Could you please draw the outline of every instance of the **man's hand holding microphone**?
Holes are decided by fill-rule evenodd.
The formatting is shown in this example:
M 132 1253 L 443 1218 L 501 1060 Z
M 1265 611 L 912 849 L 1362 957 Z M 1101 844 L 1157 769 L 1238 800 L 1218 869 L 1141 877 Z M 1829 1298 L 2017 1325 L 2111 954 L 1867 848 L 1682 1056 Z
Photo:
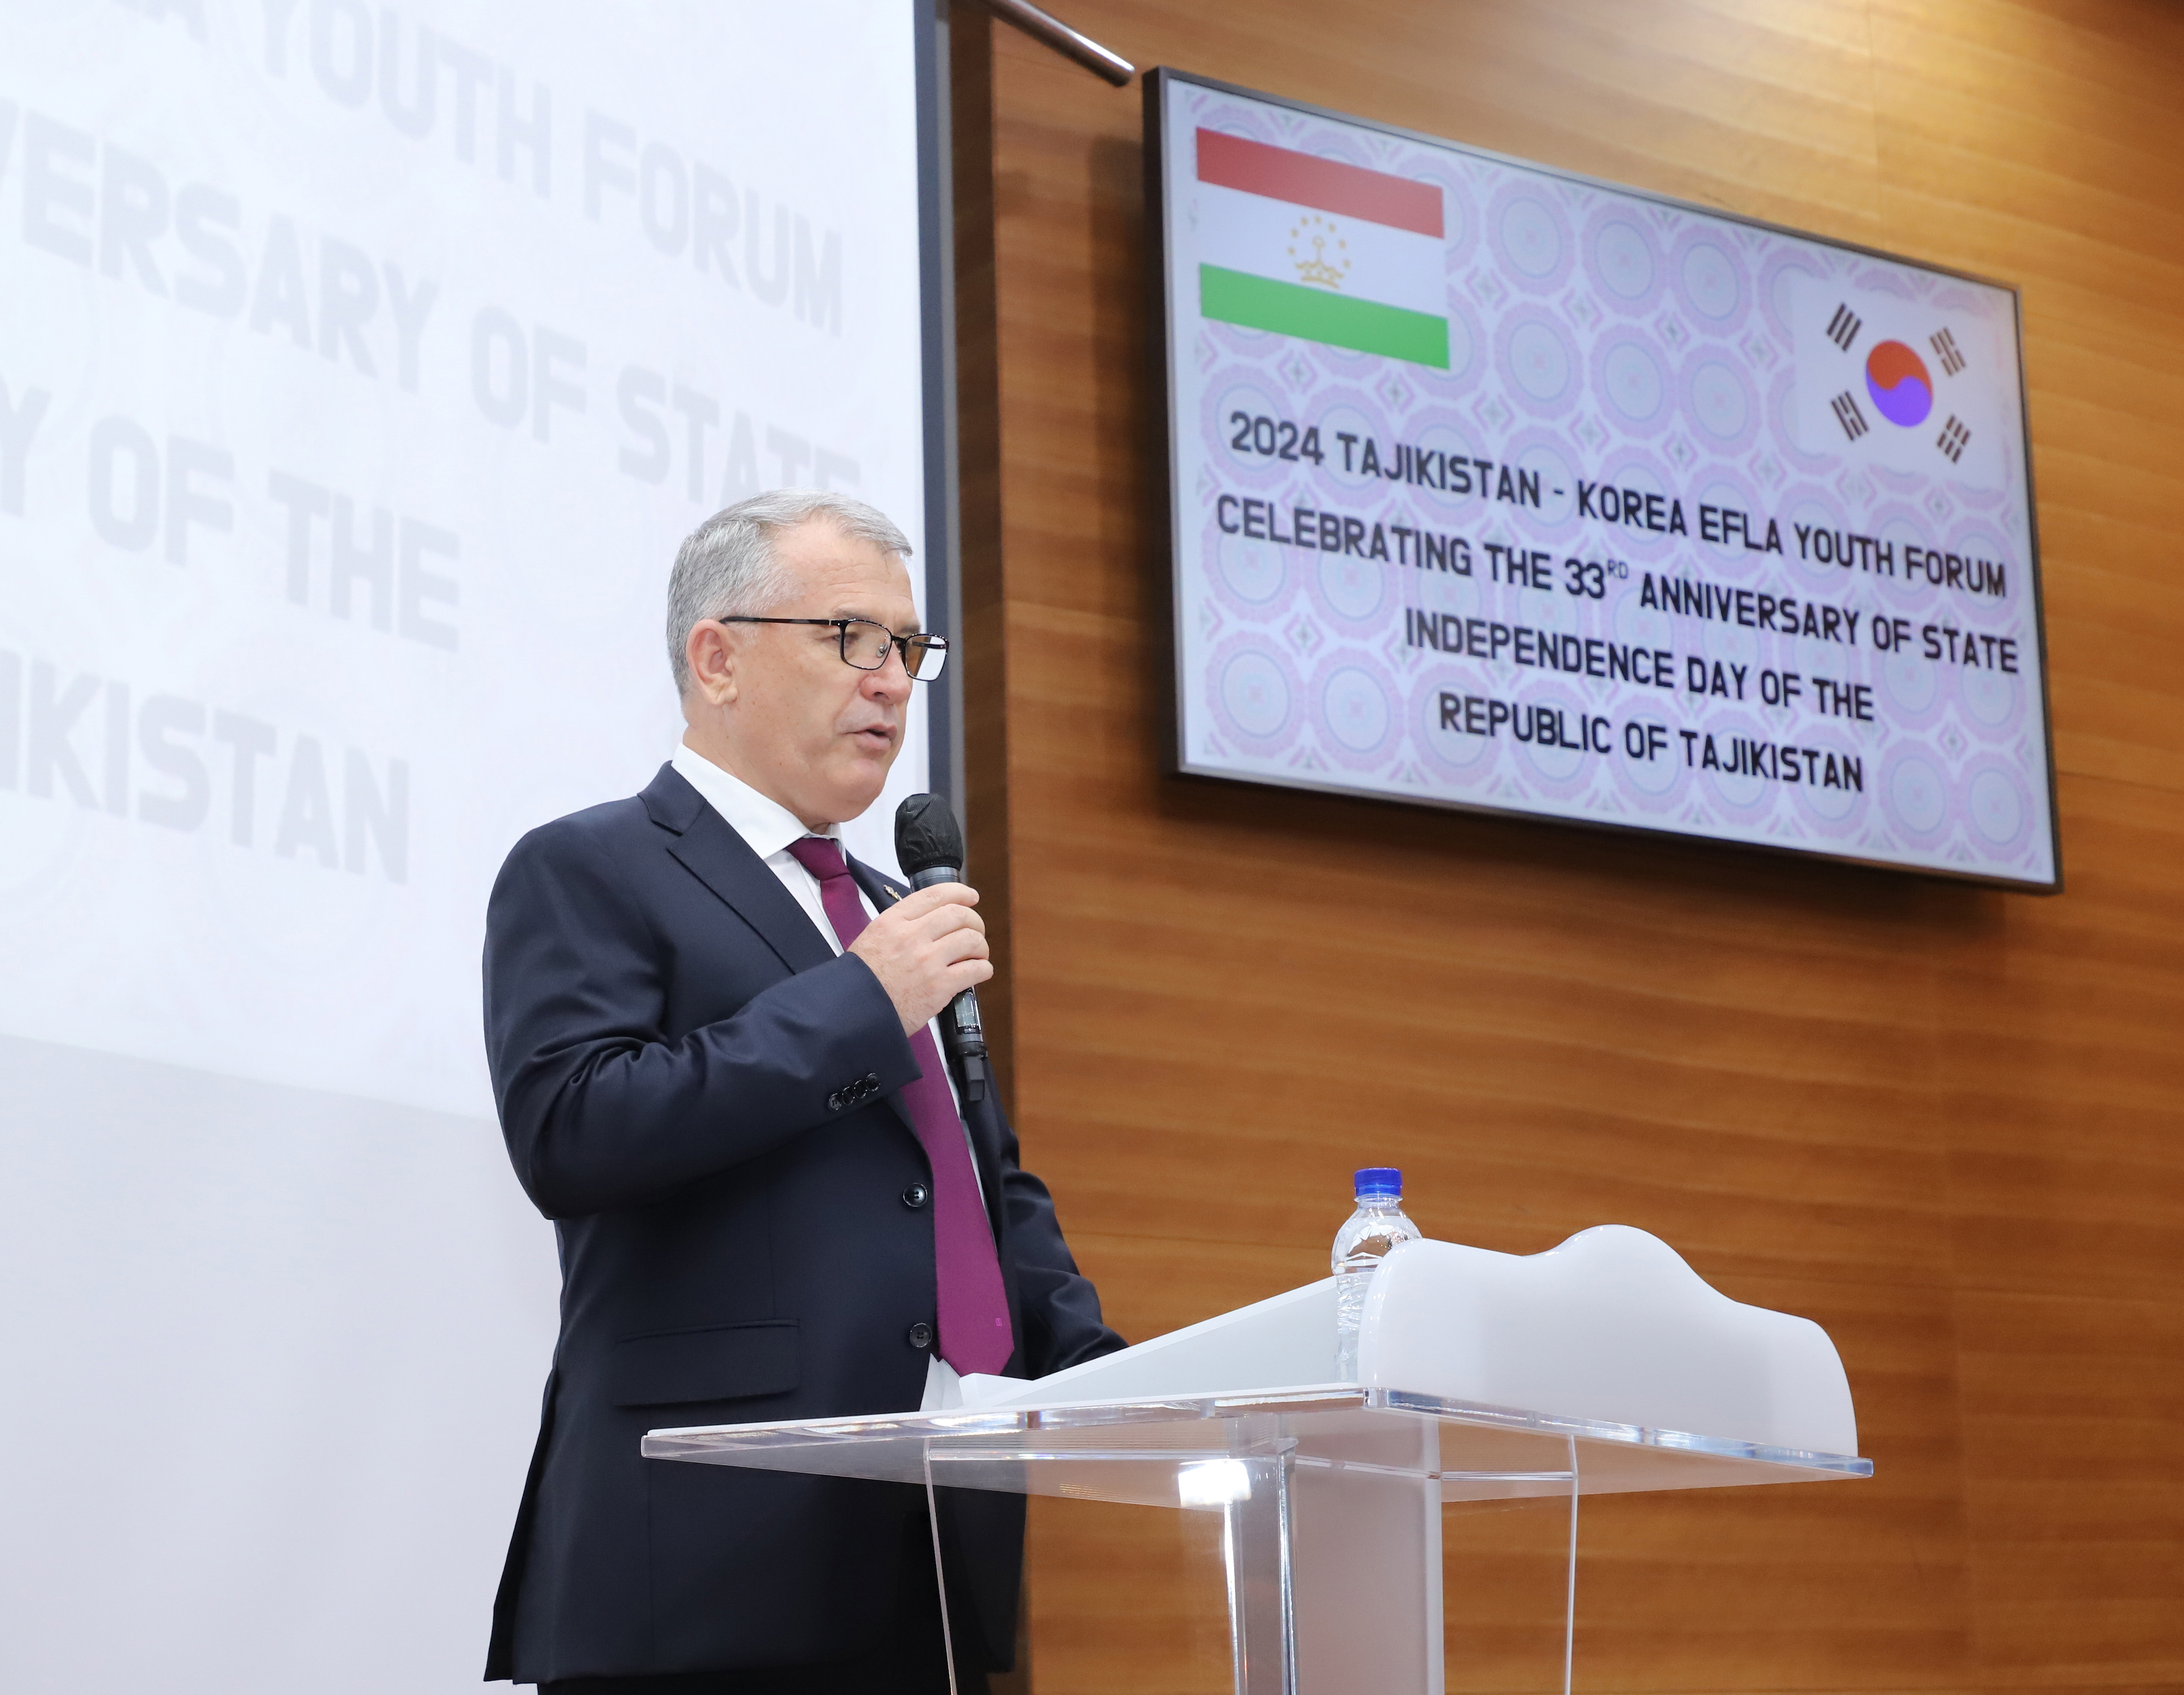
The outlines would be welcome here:
M 993 976 L 983 920 L 974 910 L 978 895 L 961 880 L 965 855 L 961 829 L 948 803 L 940 796 L 924 793 L 906 798 L 896 812 L 895 830 L 897 856 L 913 891 L 869 924 L 853 947 L 879 977 L 910 1035 L 939 1013 L 944 1047 L 956 1070 L 962 1101 L 968 1105 L 983 1100 L 989 1073 L 975 986 Z
M 976 890 L 960 882 L 949 880 L 915 890 L 875 917 L 850 947 L 874 973 L 897 1010 L 905 1034 L 915 1034 L 961 994 L 990 979 L 994 973 L 983 919 L 974 909 L 978 898 Z

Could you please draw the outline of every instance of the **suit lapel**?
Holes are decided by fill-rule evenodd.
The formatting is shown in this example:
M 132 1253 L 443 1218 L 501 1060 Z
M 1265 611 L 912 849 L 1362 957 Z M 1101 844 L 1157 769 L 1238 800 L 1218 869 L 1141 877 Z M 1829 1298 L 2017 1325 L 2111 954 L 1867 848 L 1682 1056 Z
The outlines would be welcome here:
M 671 834 L 666 850 L 765 940 L 792 973 L 809 970 L 833 958 L 833 951 L 801 906 L 743 839 L 671 766 L 666 766 L 640 796 L 654 822 Z
M 850 870 L 877 913 L 884 912 L 907 892 L 906 888 L 895 883 L 874 868 L 845 852 L 845 858 Z
M 683 777 L 666 764 L 638 797 L 655 823 L 669 834 L 668 851 L 766 942 L 793 974 L 823 965 L 836 956 L 833 949 L 772 871 Z M 963 1114 L 990 1213 L 997 1204 L 998 1162 L 983 1119 L 989 1116 L 972 1108 Z M 908 891 L 869 866 L 845 854 L 850 870 L 877 912 L 884 912 Z M 908 1133 L 916 1134 L 898 1092 L 884 1098 Z

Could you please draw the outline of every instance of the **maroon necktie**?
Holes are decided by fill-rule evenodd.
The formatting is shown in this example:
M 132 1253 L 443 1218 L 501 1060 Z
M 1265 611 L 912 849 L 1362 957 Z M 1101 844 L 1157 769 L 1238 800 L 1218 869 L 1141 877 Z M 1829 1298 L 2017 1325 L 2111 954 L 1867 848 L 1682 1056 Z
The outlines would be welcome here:
M 933 1175 L 939 1352 L 960 1374 L 1000 1372 L 1013 1352 L 1012 1333 L 993 1236 L 981 1202 L 977 1174 L 930 1026 L 920 1028 L 911 1038 L 911 1051 L 922 1074 L 900 1091 L 917 1139 L 926 1153 Z M 845 951 L 870 923 L 838 842 L 809 835 L 790 845 L 788 851 L 819 880 L 823 909 Z

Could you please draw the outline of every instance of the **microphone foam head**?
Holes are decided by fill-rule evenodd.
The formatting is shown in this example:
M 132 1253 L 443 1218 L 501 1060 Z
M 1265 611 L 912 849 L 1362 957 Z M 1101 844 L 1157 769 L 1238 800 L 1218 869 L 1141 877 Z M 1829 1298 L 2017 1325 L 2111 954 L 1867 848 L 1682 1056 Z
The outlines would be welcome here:
M 913 878 L 936 867 L 945 867 L 960 872 L 964 863 L 964 847 L 961 830 L 950 804 L 944 797 L 929 793 L 910 795 L 900 806 L 895 818 L 895 840 L 898 859 L 906 877 Z

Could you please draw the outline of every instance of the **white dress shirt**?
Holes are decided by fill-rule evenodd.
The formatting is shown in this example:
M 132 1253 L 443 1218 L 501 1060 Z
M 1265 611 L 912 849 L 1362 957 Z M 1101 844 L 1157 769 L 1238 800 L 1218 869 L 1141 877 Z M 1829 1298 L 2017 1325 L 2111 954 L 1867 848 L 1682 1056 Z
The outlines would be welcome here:
M 824 833 L 811 832 L 792 812 L 683 743 L 677 743 L 670 762 L 760 857 L 808 916 L 819 934 L 838 956 L 844 951 L 825 911 L 819 879 L 788 850 L 790 845 L 807 835 L 822 834 L 838 841 L 838 830 L 831 825 Z M 928 1377 L 921 1411 L 960 1405 L 957 1374 L 936 1352 L 929 1356 Z M 977 1171 L 975 1145 L 972 1145 L 951 1070 L 944 1063 L 943 1071 Z M 936 1018 L 926 1027 L 937 1052 L 944 1053 Z M 878 914 L 861 885 L 855 892 L 869 919 Z

